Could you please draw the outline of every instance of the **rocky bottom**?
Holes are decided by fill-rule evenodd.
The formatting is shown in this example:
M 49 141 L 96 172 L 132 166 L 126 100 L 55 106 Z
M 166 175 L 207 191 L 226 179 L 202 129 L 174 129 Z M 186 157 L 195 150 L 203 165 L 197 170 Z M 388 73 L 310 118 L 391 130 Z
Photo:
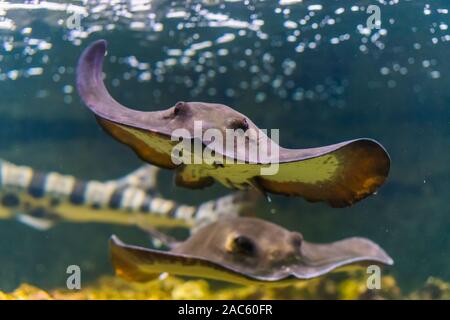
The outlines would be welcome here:
M 366 284 L 367 274 L 362 270 L 357 270 L 350 272 L 333 274 L 317 279 L 298 283 L 284 287 L 275 288 L 260 286 L 235 286 L 221 287 L 216 283 L 210 283 L 204 280 L 187 280 L 170 276 L 164 279 L 144 284 L 127 282 L 117 277 L 105 276 L 79 290 L 74 291 L 65 289 L 54 289 L 46 291 L 25 283 L 21 285 L 14 291 L 10 293 L 0 292 L 0 299 L 29 299 L 36 300 L 59 299 L 67 300 L 128 299 L 137 299 L 141 300 L 154 299 L 270 299 L 450 299 L 450 284 L 437 278 L 430 277 L 422 287 L 417 290 L 407 294 L 403 294 L 397 284 L 395 278 L 389 275 L 381 277 L 381 289 L 368 289 Z

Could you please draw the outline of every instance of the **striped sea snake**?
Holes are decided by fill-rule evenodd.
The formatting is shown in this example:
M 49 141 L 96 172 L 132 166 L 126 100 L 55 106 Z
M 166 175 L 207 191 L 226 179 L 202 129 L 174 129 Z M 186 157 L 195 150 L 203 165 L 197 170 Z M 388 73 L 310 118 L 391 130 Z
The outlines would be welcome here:
M 9 219 L 14 218 L 23 223 L 40 230 L 47 230 L 59 221 L 78 222 L 95 222 L 128 225 L 133 225 L 145 229 L 157 227 L 185 227 L 194 229 L 216 220 L 221 215 L 233 216 L 238 214 L 249 207 L 253 201 L 247 194 L 239 193 L 232 194 L 194 206 L 179 204 L 174 201 L 157 196 L 156 187 L 158 168 L 151 165 L 145 165 L 118 180 L 100 181 L 91 180 L 87 181 L 80 180 L 70 175 L 64 175 L 54 172 L 43 173 L 26 166 L 19 166 L 4 160 L 0 160 L 0 219 Z

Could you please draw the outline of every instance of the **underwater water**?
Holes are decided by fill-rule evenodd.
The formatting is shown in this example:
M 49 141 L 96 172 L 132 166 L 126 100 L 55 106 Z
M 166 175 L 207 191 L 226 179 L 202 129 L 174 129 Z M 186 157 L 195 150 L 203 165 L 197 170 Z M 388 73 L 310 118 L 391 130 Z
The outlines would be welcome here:
M 298 198 L 274 197 L 258 206 L 257 215 L 293 230 L 301 231 L 306 239 L 316 242 L 329 242 L 350 236 L 364 236 L 380 244 L 396 262 L 382 271 L 396 279 L 403 292 L 410 292 L 422 286 L 430 276 L 450 282 L 450 92 L 450 57 L 449 2 L 443 1 L 280 0 L 276 1 L 201 0 L 189 1 L 143 0 L 115 1 L 0 1 L 0 158 L 43 171 L 55 171 L 86 179 L 106 180 L 122 176 L 143 163 L 130 150 L 104 133 L 78 96 L 75 84 L 75 68 L 82 50 L 94 40 L 107 39 L 108 47 L 105 69 L 107 86 L 113 96 L 125 105 L 144 110 L 158 110 L 174 105 L 178 100 L 216 102 L 226 104 L 247 115 L 262 128 L 280 128 L 280 145 L 295 148 L 322 146 L 360 137 L 374 138 L 386 147 L 392 161 L 389 177 L 377 193 L 350 207 L 336 209 L 322 203 L 310 203 Z M 108 237 L 115 233 L 130 243 L 150 245 L 149 237 L 139 229 L 109 224 L 60 222 L 47 231 L 36 230 L 13 219 L 0 220 L 0 291 L 12 291 L 24 282 L 48 289 L 66 287 L 67 265 L 80 265 L 83 283 L 89 283 L 106 274 L 113 275 L 108 252 Z M 196 204 L 231 192 L 218 185 L 200 192 L 174 186 L 171 172 L 163 172 L 160 192 L 166 197 L 182 202 Z M 381 28 L 367 28 L 368 5 L 378 5 L 381 15 Z

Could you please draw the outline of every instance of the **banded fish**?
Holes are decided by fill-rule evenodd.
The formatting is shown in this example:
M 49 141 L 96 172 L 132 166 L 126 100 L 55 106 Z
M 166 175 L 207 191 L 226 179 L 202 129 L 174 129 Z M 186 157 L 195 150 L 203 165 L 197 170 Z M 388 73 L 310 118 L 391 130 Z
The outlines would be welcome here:
M 74 222 L 79 223 L 88 222 L 109 223 L 136 226 L 146 230 L 161 227 L 186 227 L 194 230 L 217 219 L 221 215 L 232 216 L 241 213 L 250 207 L 255 201 L 243 193 L 232 194 L 195 206 L 180 204 L 172 200 L 166 199 L 156 194 L 158 168 L 151 165 L 145 165 L 125 176 L 116 180 L 102 181 L 90 180 L 85 182 L 70 175 L 65 175 L 55 172 L 42 173 L 26 166 L 19 166 L 4 160 L 0 160 L 0 219 L 15 219 L 36 229 L 47 230 L 60 221 Z

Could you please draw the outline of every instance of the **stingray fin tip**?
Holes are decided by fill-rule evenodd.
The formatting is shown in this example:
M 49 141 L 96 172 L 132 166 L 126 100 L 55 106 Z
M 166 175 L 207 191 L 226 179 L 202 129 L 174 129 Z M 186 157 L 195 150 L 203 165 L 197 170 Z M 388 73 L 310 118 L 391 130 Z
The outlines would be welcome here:
M 106 53 L 107 45 L 108 45 L 106 40 L 102 39 L 100 39 L 91 44 L 86 51 L 88 53 L 90 53 L 94 55 L 100 54 L 103 55 Z
M 388 255 L 386 254 L 385 258 L 384 256 L 383 259 L 383 263 L 389 266 L 393 266 L 395 264 L 393 259 Z
M 110 236 L 109 241 L 110 245 L 113 246 L 123 246 L 124 243 L 114 234 Z

